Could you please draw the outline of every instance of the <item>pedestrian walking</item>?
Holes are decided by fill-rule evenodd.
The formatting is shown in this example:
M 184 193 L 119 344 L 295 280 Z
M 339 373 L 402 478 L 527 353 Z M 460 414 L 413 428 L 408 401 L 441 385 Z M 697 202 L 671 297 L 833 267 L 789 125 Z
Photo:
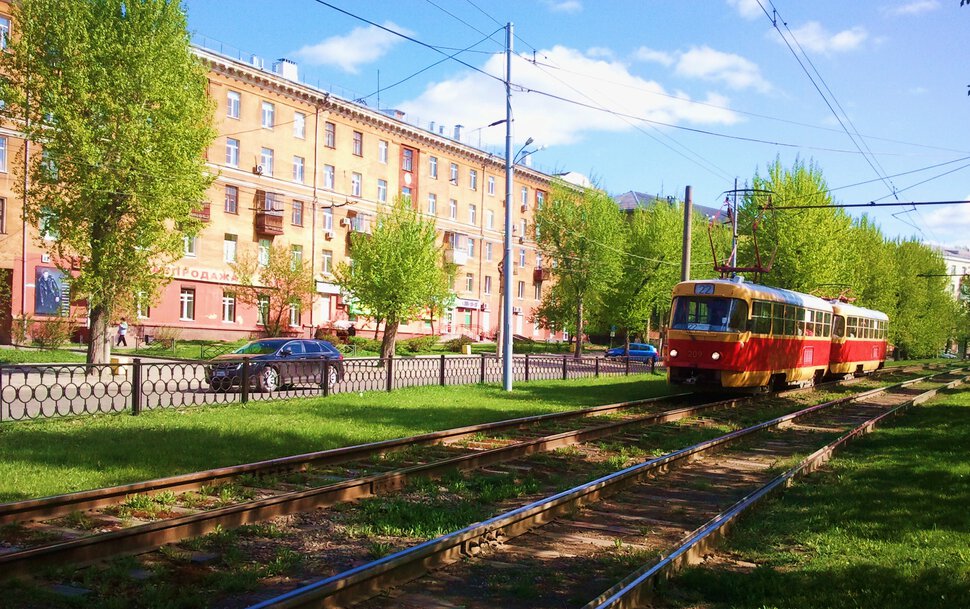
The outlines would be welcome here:
M 121 318 L 118 328 L 116 346 L 121 346 L 123 345 L 127 347 L 126 336 L 128 329 L 128 324 L 125 318 Z

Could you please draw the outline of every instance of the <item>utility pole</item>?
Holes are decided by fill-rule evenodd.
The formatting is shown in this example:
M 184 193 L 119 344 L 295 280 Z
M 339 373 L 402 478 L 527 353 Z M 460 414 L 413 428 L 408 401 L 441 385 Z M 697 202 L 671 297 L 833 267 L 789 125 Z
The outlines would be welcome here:
M 682 262 L 681 281 L 686 281 L 690 279 L 691 239 L 692 193 L 692 187 L 688 185 L 685 192 L 684 220 L 683 237 L 683 249 Z
M 503 291 L 502 312 L 502 372 L 503 390 L 512 391 L 512 349 L 513 345 L 511 320 L 512 312 L 512 246 L 511 242 L 512 224 L 512 199 L 513 177 L 512 135 L 511 76 L 512 46 L 513 42 L 513 24 L 509 21 L 506 27 L 506 73 L 505 80 L 507 113 L 505 122 L 506 126 L 505 159 L 506 183 L 503 266 L 504 272 L 501 278 Z
M 732 214 L 732 251 L 729 266 L 735 267 L 736 266 L 738 242 L 738 208 L 737 199 L 738 191 L 737 178 L 735 178 L 735 182 L 733 196 L 734 196 Z M 732 276 L 733 278 L 736 274 L 732 271 Z

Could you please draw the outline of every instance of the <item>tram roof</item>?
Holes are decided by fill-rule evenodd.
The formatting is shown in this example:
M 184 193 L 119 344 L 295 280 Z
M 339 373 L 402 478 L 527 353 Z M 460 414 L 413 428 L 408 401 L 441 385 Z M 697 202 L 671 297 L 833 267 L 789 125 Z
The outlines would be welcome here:
M 861 307 L 839 301 L 835 301 L 831 303 L 835 313 L 844 316 L 863 317 L 885 321 L 888 321 L 888 315 L 882 312 Z
M 833 304 L 828 301 L 818 297 L 789 290 L 745 282 L 741 278 L 730 279 L 691 280 L 678 284 L 674 291 L 675 295 L 695 294 L 693 286 L 700 284 L 715 284 L 715 295 L 731 297 L 742 297 L 765 300 L 825 311 L 832 311 Z

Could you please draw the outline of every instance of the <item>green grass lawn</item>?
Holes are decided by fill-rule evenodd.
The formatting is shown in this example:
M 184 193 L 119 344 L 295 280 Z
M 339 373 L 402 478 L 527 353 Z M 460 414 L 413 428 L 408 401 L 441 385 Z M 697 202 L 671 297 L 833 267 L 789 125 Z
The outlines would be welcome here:
M 146 412 L 141 415 L 95 415 L 63 420 L 46 420 L 0 424 L 0 503 L 123 483 L 301 453 L 416 434 L 466 425 L 667 394 L 668 389 L 662 374 L 593 379 L 517 383 L 510 394 L 495 385 L 424 387 L 385 392 L 339 394 L 328 397 Z
M 73 363 L 85 361 L 85 354 L 80 351 L 65 349 L 46 350 L 31 348 L 16 349 L 12 348 L 2 348 L 0 352 L 0 365 L 9 364 L 48 363 Z M 79 345 L 77 349 L 84 349 L 85 345 Z
M 732 558 L 745 562 L 691 569 L 676 579 L 666 591 L 666 606 L 716 608 L 789 609 L 855 608 L 870 609 L 970 607 L 970 391 L 958 389 L 911 411 L 893 425 L 851 445 L 824 470 L 809 477 L 751 514 L 730 536 L 725 548 Z

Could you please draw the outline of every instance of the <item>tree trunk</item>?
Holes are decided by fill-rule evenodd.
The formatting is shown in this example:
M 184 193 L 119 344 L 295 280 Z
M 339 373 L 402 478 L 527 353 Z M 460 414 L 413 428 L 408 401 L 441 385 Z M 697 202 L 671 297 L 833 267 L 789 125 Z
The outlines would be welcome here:
M 577 308 L 576 330 L 575 337 L 576 342 L 575 344 L 574 355 L 576 359 L 581 358 L 582 354 L 583 321 L 583 303 L 582 298 L 578 299 Z
M 110 337 L 108 329 L 109 318 L 109 314 L 103 305 L 98 305 L 90 308 L 90 333 L 86 359 L 88 364 L 104 364 L 108 362 L 110 355 Z
M 380 325 L 382 320 L 377 318 L 375 326 L 375 330 L 373 340 L 377 340 L 379 335 L 379 331 Z M 383 345 L 382 347 L 382 352 L 383 350 Z
M 386 359 L 393 357 L 395 350 L 396 335 L 399 326 L 399 322 L 389 320 L 385 322 L 385 329 L 381 349 L 381 358 Z

